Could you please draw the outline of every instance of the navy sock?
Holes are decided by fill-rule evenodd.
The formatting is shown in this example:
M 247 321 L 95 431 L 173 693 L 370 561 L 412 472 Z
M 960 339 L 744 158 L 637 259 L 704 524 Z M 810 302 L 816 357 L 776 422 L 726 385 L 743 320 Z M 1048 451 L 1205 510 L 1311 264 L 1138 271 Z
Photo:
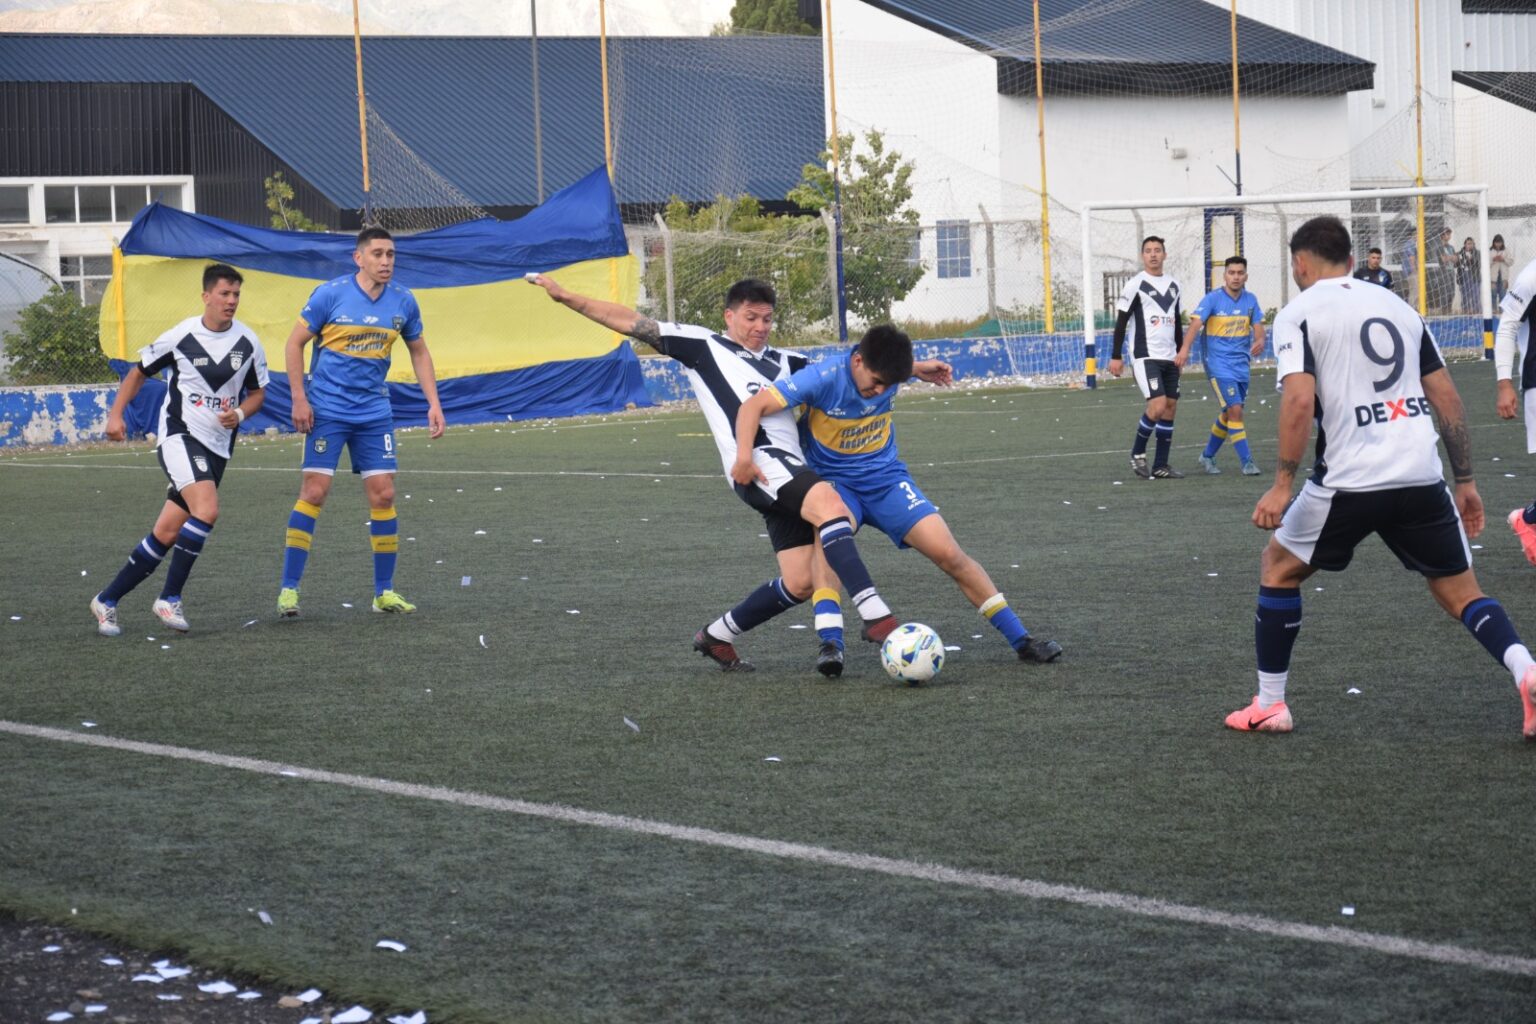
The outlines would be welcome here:
M 1525 522 L 1530 525 L 1536 525 L 1536 501 L 1532 501 L 1523 511 L 1522 516 Z
M 1164 466 L 1168 465 L 1173 433 L 1173 423 L 1160 421 L 1156 425 L 1155 431 L 1156 435 L 1156 452 L 1154 460 L 1154 466 Z
M 99 598 L 106 604 L 115 605 L 121 598 L 154 573 L 165 556 L 167 549 L 151 533 L 143 539 L 130 555 L 128 560 L 111 583 L 100 592 Z
M 1464 625 L 1498 663 L 1504 664 L 1505 654 L 1511 646 L 1522 643 L 1500 602 L 1490 597 L 1482 597 L 1470 603 L 1463 611 L 1460 617 Z
M 1302 616 L 1300 587 L 1287 588 L 1269 587 L 1260 585 L 1255 624 L 1255 643 L 1258 671 L 1262 673 L 1280 674 L 1288 672 L 1292 649 L 1298 635 Z
M 1144 414 L 1139 421 L 1131 451 L 1132 456 L 1144 454 L 1154 429 L 1153 423 Z
M 710 627 L 709 631 L 716 639 L 729 640 L 758 626 L 779 614 L 803 602 L 804 598 L 797 598 L 788 592 L 781 578 L 777 578 L 758 587 Z M 725 631 L 725 636 L 716 635 Z
M 878 620 L 892 613 L 880 597 L 856 547 L 852 523 L 847 517 L 839 517 L 821 524 L 816 531 L 828 564 L 839 578 L 862 619 L 866 621 Z
M 161 597 L 166 600 L 179 598 L 193 565 L 202 549 L 212 525 L 194 517 L 189 517 L 179 533 L 171 556 L 171 560 Z

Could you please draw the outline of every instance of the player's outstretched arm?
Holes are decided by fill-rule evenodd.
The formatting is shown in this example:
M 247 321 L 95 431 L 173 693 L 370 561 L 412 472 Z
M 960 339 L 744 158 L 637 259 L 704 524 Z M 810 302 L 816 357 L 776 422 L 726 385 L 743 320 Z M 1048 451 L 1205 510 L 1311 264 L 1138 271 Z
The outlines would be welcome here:
M 1426 397 L 1435 411 L 1436 422 L 1451 466 L 1454 484 L 1453 493 L 1468 537 L 1476 537 L 1481 533 L 1485 523 L 1483 504 L 1475 486 L 1469 432 L 1463 404 L 1448 371 L 1442 367 L 1422 377 Z
M 105 433 L 110 440 L 121 441 L 126 440 L 125 412 L 127 407 L 140 390 L 146 378 L 140 366 L 136 364 L 125 375 L 115 396 L 107 418 Z
M 952 366 L 942 360 L 934 359 L 915 361 L 913 365 L 913 375 L 923 381 L 941 386 L 950 386 L 953 382 Z
M 1256 527 L 1267 530 L 1277 529 L 1291 498 L 1291 494 L 1311 429 L 1315 408 L 1315 379 L 1311 374 L 1296 372 L 1284 377 L 1278 428 L 1278 450 L 1274 483 L 1256 504 L 1252 519 Z
M 752 453 L 762 417 L 785 406 L 776 392 L 769 388 L 763 388 L 740 406 L 736 416 L 736 458 L 731 470 L 732 480 L 743 485 L 750 485 L 755 481 L 766 481 L 766 476 L 752 460 Z
M 435 439 L 443 435 L 445 428 L 445 419 L 442 411 L 436 386 L 434 365 L 424 337 L 406 342 L 413 366 L 413 371 L 428 403 L 428 416 L 429 436 Z
M 292 404 L 292 417 L 296 430 L 307 434 L 313 427 L 314 415 L 304 390 L 304 346 L 317 336 L 304 319 L 299 319 L 285 344 L 285 370 L 289 381 Z
M 545 289 L 551 299 L 617 333 L 652 344 L 661 337 L 659 327 L 656 321 L 620 304 L 583 295 L 565 289 L 552 278 L 543 274 L 529 274 L 524 277 L 531 283 Z

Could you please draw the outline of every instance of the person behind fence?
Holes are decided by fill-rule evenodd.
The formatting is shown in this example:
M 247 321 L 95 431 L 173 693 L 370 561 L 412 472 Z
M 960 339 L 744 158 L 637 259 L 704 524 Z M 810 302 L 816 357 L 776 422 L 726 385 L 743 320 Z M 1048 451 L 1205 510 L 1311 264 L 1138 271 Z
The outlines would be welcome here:
M 1390 290 L 1394 287 L 1391 273 L 1382 265 L 1383 251 L 1378 247 L 1372 247 L 1368 252 L 1367 259 L 1364 266 L 1358 267 L 1353 274 L 1354 279 L 1379 285 Z
M 613 331 L 642 341 L 685 366 L 691 387 L 712 432 L 727 477 L 738 497 L 761 514 L 782 575 L 759 586 L 738 604 L 696 633 L 692 647 L 725 671 L 752 671 L 754 666 L 740 657 L 733 642 L 747 631 L 807 600 L 812 594 L 813 549 L 818 542 L 828 564 L 848 590 L 864 622 L 864 637 L 881 642 L 899 623 L 876 589 L 855 544 L 852 514 L 835 489 L 807 466 L 794 419 L 787 411 L 764 419 L 746 455 L 761 471 L 761 477 L 747 485 L 733 483 L 730 472 L 738 457 L 736 418 L 740 407 L 754 394 L 806 365 L 805 356 L 768 346 L 777 297 L 771 285 L 753 278 L 735 282 L 724 297 L 724 336 L 706 327 L 656 321 L 620 304 L 568 291 L 547 275 L 532 274 L 528 280 L 546 290 L 552 300 Z M 840 676 L 844 665 L 840 649 L 834 657 L 824 650 L 816 666 L 827 677 Z
M 1508 290 L 1514 263 L 1514 256 L 1507 248 L 1502 234 L 1495 234 L 1490 245 L 1490 264 L 1492 303 L 1496 311 L 1500 305 L 1505 294 Z
M 1457 277 L 1460 290 L 1461 308 L 1462 315 L 1475 315 L 1480 312 L 1481 255 L 1474 238 L 1467 236 L 1457 258 Z
M 1163 274 L 1166 252 L 1164 239 L 1149 235 L 1141 243 L 1142 270 L 1127 282 L 1117 304 L 1118 314 L 1113 336 L 1112 356 L 1108 369 L 1112 376 L 1119 377 L 1124 369 L 1123 356 L 1128 335 L 1133 376 L 1147 402 L 1131 447 L 1130 462 L 1135 475 L 1144 479 L 1179 479 L 1185 475 L 1168 464 L 1179 391 L 1180 371 L 1175 359 L 1179 346 L 1178 332 L 1181 319 L 1179 282 Z M 1156 433 L 1156 456 L 1150 469 L 1147 464 L 1146 447 Z
M 1223 443 L 1230 439 L 1244 475 L 1260 475 L 1260 471 L 1253 459 L 1248 445 L 1243 409 L 1249 385 L 1251 360 L 1261 354 L 1265 345 L 1264 313 L 1256 297 L 1245 288 L 1248 276 L 1247 259 L 1236 255 L 1224 261 L 1223 286 L 1208 293 L 1195 308 L 1175 361 L 1180 370 L 1187 364 L 1195 339 L 1203 333 L 1205 339 L 1203 363 L 1208 378 L 1220 405 L 1199 463 L 1207 475 L 1221 473 L 1214 459 Z
M 901 384 L 914 375 L 930 383 L 950 384 L 952 367 L 937 359 L 914 363 L 910 337 L 890 324 L 872 326 L 850 352 L 806 367 L 760 390 L 739 409 L 736 423 L 737 457 L 730 473 L 739 487 L 762 481 L 762 471 L 746 453 L 764 418 L 804 407 L 807 413 L 800 421 L 801 438 L 811 467 L 833 484 L 851 511 L 855 526 L 870 525 L 886 534 L 899 548 L 915 548 L 953 579 L 970 602 L 1005 639 L 1024 663 L 1043 664 L 1057 660 L 1063 649 L 1056 641 L 1032 636 L 982 566 L 961 548 L 935 505 L 918 488 L 897 451 L 891 406 Z M 829 645 L 841 653 L 843 646 L 843 619 L 836 581 L 820 575 L 815 594 L 815 622 L 825 657 Z
M 1484 508 L 1475 483 L 1465 409 L 1431 332 L 1419 314 L 1389 292 L 1350 280 L 1350 234 L 1338 217 L 1326 216 L 1306 221 L 1290 239 L 1292 275 L 1302 292 L 1277 315 L 1273 333 L 1281 395 L 1276 481 L 1255 505 L 1253 523 L 1273 533 L 1264 549 L 1254 630 L 1259 692 L 1248 705 L 1226 716 L 1225 726 L 1240 731 L 1283 733 L 1293 730 L 1293 716 L 1285 700 L 1291 654 L 1301 626 L 1301 584 L 1318 570 L 1340 571 L 1347 567 L 1358 544 L 1377 533 L 1405 568 L 1424 576 L 1432 596 L 1510 673 L 1523 704 L 1523 736 L 1536 740 L 1536 664 L 1500 603 L 1482 592 L 1472 569 L 1468 540 L 1484 527 Z M 1293 502 L 1292 489 L 1315 417 L 1318 425 L 1315 466 Z M 1443 441 L 1455 489 L 1445 485 L 1437 439 Z
M 169 369 L 170 377 L 156 427 L 156 454 L 169 481 L 166 500 L 149 534 L 138 543 L 115 578 L 89 602 L 100 636 L 119 636 L 118 602 L 154 572 L 169 553 L 171 561 L 160 597 L 152 604 L 153 612 L 165 626 L 183 633 L 190 629 L 183 606 L 183 590 L 219 516 L 218 488 L 240 424 L 263 405 L 268 378 L 266 359 L 257 335 L 236 318 L 244 277 L 231 266 L 215 263 L 203 269 L 202 313 L 176 324 L 139 352 L 139 362 L 125 374 L 107 417 L 106 435 L 117 442 L 126 439 L 125 410 L 146 380 Z
M 1496 386 L 1497 390 L 1496 411 L 1503 419 L 1512 419 L 1523 412 L 1528 454 L 1536 454 L 1536 353 L 1531 344 L 1532 327 L 1536 320 L 1536 260 L 1532 260 L 1519 272 L 1501 302 L 1499 327 L 1495 339 Z M 1507 521 L 1519 540 L 1526 558 L 1532 565 L 1536 565 L 1536 499 L 1522 509 L 1515 509 L 1508 514 Z M 1519 362 L 1522 394 L 1518 400 L 1512 381 L 1513 368 Z
M 285 345 L 286 369 L 292 394 L 294 426 L 306 435 L 299 497 L 289 516 L 277 608 L 283 618 L 299 615 L 299 590 L 319 516 L 330 491 L 343 446 L 349 450 L 352 471 L 360 475 L 370 509 L 369 533 L 373 556 L 375 613 L 412 613 L 416 608 L 392 588 L 398 550 L 398 520 L 394 503 L 397 462 L 390 400 L 386 380 L 393 343 L 403 339 L 428 408 L 429 436 L 439 438 L 446 428 L 418 306 L 413 293 L 393 281 L 397 253 L 391 234 L 375 226 L 359 232 L 353 259 L 359 270 L 319 285 L 312 293 Z M 316 341 L 310 376 L 303 374 L 303 347 Z
M 1458 251 L 1452 241 L 1453 235 L 1451 227 L 1444 227 L 1441 232 L 1439 241 L 1436 246 L 1437 262 L 1430 275 L 1430 311 L 1445 314 L 1452 312 L 1455 293 L 1456 272 L 1459 256 Z

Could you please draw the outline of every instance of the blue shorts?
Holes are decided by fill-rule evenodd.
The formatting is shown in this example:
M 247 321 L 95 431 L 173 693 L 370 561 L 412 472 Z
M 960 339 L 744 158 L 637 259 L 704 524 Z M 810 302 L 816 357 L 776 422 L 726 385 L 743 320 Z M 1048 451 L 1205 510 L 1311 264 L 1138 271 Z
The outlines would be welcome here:
M 338 465 L 342 447 L 348 447 L 353 472 L 365 477 L 396 472 L 397 466 L 391 417 L 364 423 L 350 423 L 317 416 L 312 429 L 306 438 L 302 471 L 333 475 Z
M 909 547 L 903 539 L 919 521 L 938 512 L 937 508 L 917 487 L 904 471 L 878 483 L 864 482 L 853 483 L 843 480 L 832 480 L 839 495 L 849 507 L 856 524 L 872 526 L 884 533 L 900 548 Z
M 1250 381 L 1233 376 L 1225 376 L 1217 374 L 1211 374 L 1208 379 L 1219 400 L 1224 408 L 1234 405 L 1244 404 Z

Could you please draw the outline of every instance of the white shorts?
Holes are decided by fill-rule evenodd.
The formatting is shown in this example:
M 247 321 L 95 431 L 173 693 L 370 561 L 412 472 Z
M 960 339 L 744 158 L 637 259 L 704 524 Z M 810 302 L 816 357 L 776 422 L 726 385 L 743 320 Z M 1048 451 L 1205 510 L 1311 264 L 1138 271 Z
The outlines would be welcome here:
M 1523 404 L 1528 454 L 1536 454 L 1536 388 L 1531 388 L 1523 391 Z
M 196 439 L 186 434 L 170 434 L 162 439 L 157 447 L 157 456 L 169 481 L 168 496 L 178 495 L 181 490 L 196 482 L 211 481 L 217 486 L 221 481 L 227 459 L 212 452 Z

